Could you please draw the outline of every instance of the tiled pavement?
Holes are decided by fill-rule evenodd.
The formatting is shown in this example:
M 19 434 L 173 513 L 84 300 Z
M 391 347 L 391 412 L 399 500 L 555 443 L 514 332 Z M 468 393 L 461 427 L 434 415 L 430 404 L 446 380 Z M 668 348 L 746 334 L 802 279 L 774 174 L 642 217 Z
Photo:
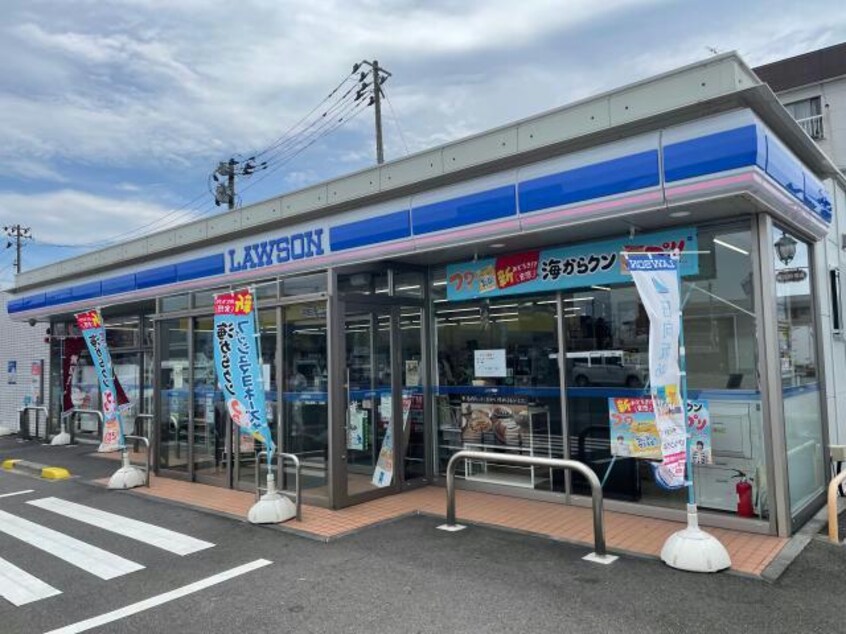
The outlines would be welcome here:
M 592 546 L 593 537 L 591 509 L 470 491 L 458 490 L 456 508 L 459 521 L 504 528 Z M 304 505 L 302 522 L 291 521 L 284 527 L 322 539 L 332 539 L 374 524 L 410 514 L 421 513 L 444 517 L 446 505 L 444 488 L 425 487 L 336 511 Z M 167 478 L 152 477 L 150 489 L 138 488 L 136 492 L 234 516 L 244 518 L 254 501 L 253 494 Z M 609 511 L 605 511 L 606 542 L 609 550 L 658 557 L 663 544 L 669 535 L 683 527 L 680 523 Z M 733 571 L 758 576 L 783 548 L 788 540 L 782 538 L 722 529 L 708 528 L 726 547 L 731 555 Z

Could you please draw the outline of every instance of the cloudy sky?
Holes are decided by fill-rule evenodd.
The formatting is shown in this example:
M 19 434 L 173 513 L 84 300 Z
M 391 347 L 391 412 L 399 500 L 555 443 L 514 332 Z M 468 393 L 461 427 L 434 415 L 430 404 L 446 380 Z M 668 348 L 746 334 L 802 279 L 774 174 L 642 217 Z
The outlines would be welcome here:
M 752 66 L 846 41 L 846 2 L 782 1 L 533 0 L 360 0 L 334 1 L 278 0 L 0 0 L 4 15 L 0 33 L 0 226 L 21 223 L 32 228 L 34 239 L 23 252 L 25 270 L 116 240 L 130 238 L 216 212 L 207 179 L 218 161 L 263 150 L 282 137 L 276 150 L 263 155 L 274 167 L 238 182 L 243 205 L 374 164 L 372 107 L 356 109 L 350 100 L 333 105 L 353 84 L 349 80 L 328 102 L 323 99 L 349 74 L 354 61 L 375 58 L 394 75 L 384 86 L 390 103 L 384 110 L 387 160 L 398 157 L 545 110 L 709 56 L 709 48 L 739 51 Z M 0 285 L 11 283 L 13 249 L 0 250 Z M 286 138 L 284 134 L 320 103 L 315 113 Z M 346 119 L 334 132 L 325 121 Z M 323 112 L 334 107 L 329 116 L 308 127 Z

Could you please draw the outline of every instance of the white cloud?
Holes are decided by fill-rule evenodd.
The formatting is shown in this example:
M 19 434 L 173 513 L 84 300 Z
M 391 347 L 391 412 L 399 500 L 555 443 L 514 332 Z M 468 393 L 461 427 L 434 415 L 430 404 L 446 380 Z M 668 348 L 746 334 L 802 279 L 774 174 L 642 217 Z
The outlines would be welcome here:
M 504 0 L 433 0 L 285 1 L 242 0 L 236 9 L 226 0 L 78 0 L 70 11 L 61 0 L 34 0 L 5 8 L 0 33 L 0 212 L 4 221 L 17 221 L 25 208 L 37 238 L 57 242 L 91 242 L 96 231 L 111 235 L 162 217 L 172 199 L 188 200 L 205 192 L 207 171 L 232 153 L 262 148 L 310 110 L 361 58 L 377 58 L 395 74 L 386 86 L 406 141 L 401 141 L 390 106 L 383 109 L 386 151 L 388 159 L 429 148 L 708 56 L 705 46 L 739 50 L 753 65 L 846 39 L 846 7 L 817 0 L 738 3 L 729 0 L 677 3 L 655 0 L 527 0 L 518 4 Z M 367 112 L 272 175 L 245 195 L 271 195 L 373 163 L 372 111 Z M 45 193 L 45 188 L 73 181 L 73 187 Z
M 10 192 L 0 192 L 0 224 L 6 225 L 19 223 L 29 225 L 35 238 L 35 244 L 42 243 L 85 245 L 97 243 L 114 235 L 131 231 L 149 225 L 140 235 L 152 232 L 178 216 L 168 216 L 169 208 L 152 202 L 94 195 L 86 192 L 72 189 L 60 189 L 43 193 L 29 194 Z

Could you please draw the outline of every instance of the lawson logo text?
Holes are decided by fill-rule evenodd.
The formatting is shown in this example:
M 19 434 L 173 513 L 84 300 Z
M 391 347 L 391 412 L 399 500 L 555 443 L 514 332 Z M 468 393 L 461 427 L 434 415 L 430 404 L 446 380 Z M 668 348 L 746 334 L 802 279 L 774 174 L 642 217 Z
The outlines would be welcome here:
M 247 244 L 239 249 L 228 249 L 228 272 L 235 272 L 260 268 L 277 264 L 281 264 L 294 260 L 301 260 L 324 255 L 323 237 L 324 229 L 315 229 L 263 241 Z

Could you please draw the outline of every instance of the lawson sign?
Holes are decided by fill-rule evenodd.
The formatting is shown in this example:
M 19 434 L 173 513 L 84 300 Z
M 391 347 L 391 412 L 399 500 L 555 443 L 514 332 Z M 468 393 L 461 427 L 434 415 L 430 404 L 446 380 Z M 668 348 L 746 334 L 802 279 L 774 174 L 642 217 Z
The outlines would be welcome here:
M 231 273 L 256 269 L 298 260 L 304 260 L 324 255 L 329 248 L 325 243 L 325 233 L 323 228 L 317 228 L 288 234 L 264 240 L 249 243 L 236 247 L 228 249 L 226 253 L 226 271 Z

